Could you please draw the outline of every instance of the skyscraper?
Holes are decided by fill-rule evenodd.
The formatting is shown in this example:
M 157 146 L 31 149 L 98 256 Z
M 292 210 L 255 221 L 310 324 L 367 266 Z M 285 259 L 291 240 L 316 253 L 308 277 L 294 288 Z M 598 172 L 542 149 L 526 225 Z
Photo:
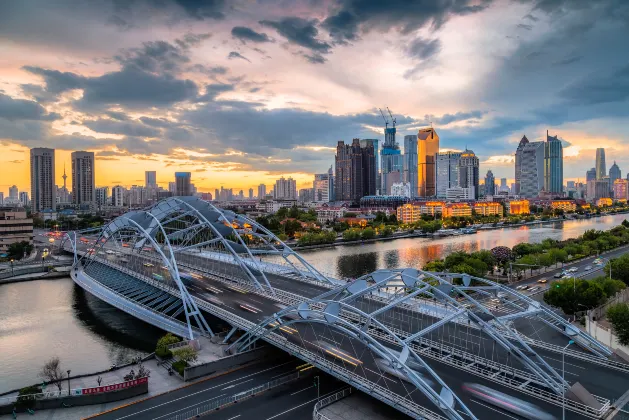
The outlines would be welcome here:
M 361 148 L 367 147 L 368 144 L 372 144 L 374 148 L 375 161 L 376 179 L 376 191 L 381 191 L 382 188 L 381 183 L 381 165 L 380 158 L 379 139 L 361 139 L 360 144 Z M 334 181 L 329 185 L 331 185 L 332 192 L 330 195 L 330 200 L 334 200 L 334 195 L 333 191 L 334 187 Z M 328 171 L 332 176 L 330 179 L 333 179 L 332 167 Z M 382 194 L 382 192 L 379 193 Z
M 45 210 L 56 210 L 56 196 L 55 173 L 55 150 L 47 148 L 34 148 L 30 150 L 31 201 L 31 211 L 35 213 Z
M 528 142 L 528 140 L 519 153 L 520 157 L 520 168 L 519 195 L 526 198 L 537 197 L 539 193 L 544 187 L 544 142 Z
M 524 135 L 520 141 L 516 150 L 515 159 L 515 178 L 514 189 L 513 194 L 520 195 L 521 184 L 522 162 L 522 157 L 523 151 L 525 147 L 529 142 L 528 138 Z
M 606 168 L 605 153 L 605 149 L 603 148 L 597 148 L 596 151 L 596 179 L 599 180 L 606 176 L 607 174 Z
M 548 131 L 544 150 L 544 188 L 546 192 L 558 194 L 563 194 L 563 148 L 558 136 L 549 136 Z
M 403 161 L 404 173 L 404 182 L 409 183 L 411 190 L 411 194 L 413 197 L 417 195 L 418 189 L 417 185 L 418 179 L 418 144 L 417 135 L 406 135 L 404 138 L 404 157 Z
M 248 198 L 249 200 L 253 199 L 253 188 L 250 188 L 248 192 Z
M 71 154 L 72 174 L 72 191 L 73 203 L 76 205 L 86 205 L 93 206 L 95 203 L 95 160 L 93 152 L 78 151 Z
M 296 181 L 289 177 L 288 179 L 281 177 L 280 179 L 276 180 L 275 184 L 274 193 L 276 199 L 294 200 L 298 199 L 296 185 Z
M 24 206 L 24 207 L 29 205 L 29 199 L 28 192 L 24 191 L 23 191 L 19 193 L 19 200 L 21 205 Z
M 436 187 L 436 197 L 441 198 L 446 198 L 446 192 L 448 188 L 458 187 L 458 164 L 462 154 L 458 152 L 438 152 L 435 157 Z
M 612 166 L 611 166 L 609 170 L 609 174 L 610 182 L 612 186 L 617 179 L 621 179 L 622 178 L 620 169 L 616 163 L 615 160 Z
M 495 178 L 492 171 L 488 169 L 488 171 L 485 178 L 485 195 L 487 196 L 491 196 L 495 195 Z
M 434 129 L 431 127 L 418 130 L 418 190 L 417 197 L 431 197 L 436 195 L 436 182 L 435 163 L 436 155 L 439 151 L 439 137 Z
M 257 188 L 258 195 L 258 199 L 261 200 L 265 198 L 266 194 L 266 185 L 264 184 L 260 184 Z M 218 189 L 216 195 L 215 199 L 218 200 Z
M 361 150 L 360 150 L 362 162 L 362 186 L 363 196 L 376 195 L 377 177 L 377 171 L 376 162 L 377 158 L 376 153 L 376 145 L 378 144 L 368 140 L 365 144 L 361 146 Z
M 109 187 L 100 187 L 95 189 L 95 196 L 96 204 L 99 208 L 102 207 L 106 206 L 108 204 L 109 196 Z
M 466 149 L 461 155 L 458 167 L 459 187 L 466 188 L 474 187 L 474 198 L 478 199 L 479 193 L 479 160 L 473 151 Z
M 329 189 L 329 173 L 327 172 L 322 174 L 315 174 L 313 184 L 313 200 L 317 202 L 330 202 Z
M 175 172 L 175 196 L 192 196 L 191 177 L 191 172 Z
M 111 204 L 115 207 L 123 207 L 124 205 L 125 188 L 123 186 L 117 185 L 112 188 Z
M 404 165 L 404 159 L 402 155 L 399 146 L 395 141 L 395 128 L 389 128 L 385 129 L 385 139 L 381 152 L 381 195 L 386 195 L 390 194 L 390 189 L 393 183 L 398 182 L 403 177 Z
M 505 178 L 501 178 L 500 181 L 500 191 L 502 192 L 504 191 L 509 192 L 509 188 L 507 185 L 507 179 Z
M 145 171 L 145 187 L 149 188 L 150 187 L 155 187 L 157 186 L 156 177 L 156 171 Z
M 376 185 L 375 154 L 374 144 L 368 143 L 365 148 L 361 148 L 359 139 L 353 139 L 352 145 L 345 145 L 343 141 L 339 141 L 337 145 L 337 152 L 335 157 L 336 175 L 334 179 L 334 192 L 336 201 L 352 201 L 357 202 L 364 196 L 371 195 L 375 195 Z
M 586 182 L 593 180 L 596 180 L 596 168 L 591 168 L 590 170 L 586 171 Z

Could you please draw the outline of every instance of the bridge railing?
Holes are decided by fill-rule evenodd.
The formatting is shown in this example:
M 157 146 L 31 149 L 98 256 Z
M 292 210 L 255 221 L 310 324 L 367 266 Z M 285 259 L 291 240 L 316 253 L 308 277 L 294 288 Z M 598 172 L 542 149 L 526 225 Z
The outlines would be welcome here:
M 318 411 L 321 409 L 333 403 L 348 396 L 352 393 L 352 389 L 353 388 L 349 387 L 334 394 L 324 398 L 318 401 L 315 405 L 313 411 L 313 420 L 331 420 L 327 417 Z

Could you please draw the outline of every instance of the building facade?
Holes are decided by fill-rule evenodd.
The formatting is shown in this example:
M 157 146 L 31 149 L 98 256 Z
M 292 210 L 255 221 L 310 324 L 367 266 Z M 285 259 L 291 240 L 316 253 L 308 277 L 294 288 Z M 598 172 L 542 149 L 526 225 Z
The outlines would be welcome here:
M 157 186 L 156 175 L 156 171 L 145 171 L 145 187 L 155 187 Z
M 72 203 L 79 206 L 83 205 L 95 206 L 95 157 L 93 152 L 78 151 L 71 154 L 72 174 Z
M 109 187 L 100 187 L 95 189 L 95 195 L 96 205 L 100 208 L 107 206 L 109 203 Z
M 11 244 L 25 241 L 32 244 L 33 240 L 33 222 L 32 218 L 28 218 L 25 209 L 18 209 L 0 208 L 0 252 L 6 252 Z
M 126 192 L 125 188 L 123 186 L 117 185 L 112 188 L 111 205 L 114 207 L 124 207 L 125 204 L 124 199 Z
M 412 196 L 415 197 L 418 191 L 418 172 L 419 168 L 418 163 L 418 142 L 417 135 L 406 135 L 404 138 L 404 174 L 403 178 L 404 182 L 410 184 L 411 192 Z
M 503 207 L 499 202 L 494 202 L 478 201 L 473 204 L 473 209 L 476 215 L 487 216 L 493 215 L 502 216 L 503 214 Z
M 577 207 L 576 202 L 572 200 L 552 200 L 550 204 L 550 208 L 554 210 L 558 210 L 556 209 L 562 210 L 566 212 L 575 212 Z
M 376 189 L 376 177 L 375 154 L 374 143 L 368 142 L 364 148 L 360 146 L 360 139 L 353 139 L 352 145 L 345 145 L 343 141 L 339 141 L 337 145 L 337 152 L 335 158 L 336 174 L 334 180 L 334 185 L 335 201 L 348 201 L 357 202 L 363 197 L 369 195 L 375 195 Z
M 175 172 L 175 193 L 174 191 L 175 196 L 191 196 L 193 195 L 191 183 L 191 172 Z
M 432 197 L 436 196 L 436 156 L 439 151 L 439 136 L 431 126 L 430 128 L 419 129 L 417 137 L 418 141 L 418 190 L 417 197 Z
M 613 185 L 613 195 L 615 200 L 623 201 L 629 199 L 629 181 L 625 179 L 617 179 Z
M 296 181 L 290 177 L 286 179 L 282 176 L 280 179 L 276 180 L 274 190 L 274 198 L 278 200 L 295 200 L 298 198 L 296 185 Z
M 596 148 L 596 161 L 595 163 L 596 179 L 600 180 L 607 175 L 606 165 L 605 148 Z
M 56 198 L 55 171 L 55 150 L 47 148 L 34 148 L 30 150 L 30 166 L 31 188 L 31 201 L 32 199 L 31 211 L 35 213 L 50 210 L 55 211 L 57 202 Z
M 495 178 L 492 171 L 488 169 L 488 171 L 485 178 L 485 188 L 484 195 L 488 196 L 492 196 L 496 194 L 496 189 Z
M 506 210 L 508 214 L 515 215 L 519 215 L 530 214 L 530 204 L 529 200 L 514 200 L 506 202 Z
M 606 179 L 602 179 L 600 180 L 592 180 L 587 182 L 586 198 L 590 202 L 594 202 L 601 198 L 609 198 L 610 194 L 609 181 Z
M 557 135 L 551 136 L 547 133 L 547 138 L 545 143 L 544 164 L 544 190 L 548 193 L 557 194 L 559 195 L 563 193 L 563 149 L 562 144 Z
M 258 199 L 260 200 L 264 199 L 266 195 L 266 186 L 265 184 L 261 184 L 257 186 Z M 218 189 L 217 192 L 215 195 L 215 199 L 218 199 Z
M 474 199 L 478 198 L 479 192 L 479 160 L 472 150 L 465 150 L 461 155 L 458 167 L 458 187 L 465 189 L 474 188 Z
M 441 152 L 436 154 L 435 159 L 436 183 L 436 198 L 445 198 L 447 189 L 459 186 L 458 182 L 459 166 L 459 161 L 461 157 L 461 153 L 455 152 Z
M 521 197 L 530 198 L 538 196 L 539 192 L 544 188 L 544 142 L 527 142 L 520 152 L 520 169 L 519 194 Z
M 524 135 L 520 141 L 516 150 L 515 157 L 515 179 L 513 191 L 513 194 L 518 195 L 520 194 L 521 182 L 521 172 L 522 166 L 523 152 L 525 147 L 529 142 L 528 138 Z

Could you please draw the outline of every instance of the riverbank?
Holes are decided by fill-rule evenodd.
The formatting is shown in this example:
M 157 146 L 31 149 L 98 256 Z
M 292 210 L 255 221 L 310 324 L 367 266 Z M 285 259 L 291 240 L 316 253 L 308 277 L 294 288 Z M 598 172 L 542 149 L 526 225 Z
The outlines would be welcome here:
M 33 273 L 21 275 L 16 276 L 3 279 L 0 279 L 0 285 L 22 282 L 38 280 L 54 279 L 68 277 L 69 273 L 69 269 L 68 271 L 54 271 Z

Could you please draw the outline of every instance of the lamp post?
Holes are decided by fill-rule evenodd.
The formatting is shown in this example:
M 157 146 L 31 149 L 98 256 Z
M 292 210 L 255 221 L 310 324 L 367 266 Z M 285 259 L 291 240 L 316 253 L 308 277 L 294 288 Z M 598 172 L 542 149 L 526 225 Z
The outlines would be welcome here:
M 12 276 L 14 275 L 14 266 L 13 268 L 14 259 L 11 259 L 10 262 L 11 266 Z
M 315 385 L 317 389 L 317 402 L 319 401 L 320 397 L 320 380 L 319 376 L 315 376 L 315 378 L 314 378 L 316 381 Z
M 68 396 L 70 396 L 70 376 L 71 370 L 69 369 L 67 370 L 68 386 Z
M 575 342 L 571 339 L 563 349 L 562 352 L 562 386 L 564 386 L 565 381 L 565 352 L 568 347 Z M 563 388 L 562 409 L 562 420 L 565 420 L 565 393 L 566 391 L 565 387 Z

